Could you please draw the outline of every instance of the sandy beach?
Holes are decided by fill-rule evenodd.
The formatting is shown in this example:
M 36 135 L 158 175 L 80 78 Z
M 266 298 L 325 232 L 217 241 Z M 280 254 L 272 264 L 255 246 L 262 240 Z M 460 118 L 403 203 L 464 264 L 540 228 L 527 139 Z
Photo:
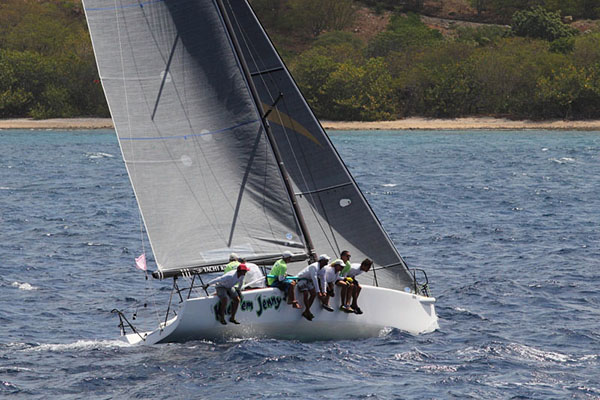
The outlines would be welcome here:
M 475 118 L 433 119 L 413 117 L 400 120 L 388 121 L 361 122 L 357 121 L 320 121 L 326 130 L 462 130 L 485 129 L 505 129 L 514 130 L 523 129 L 596 130 L 600 131 L 600 120 L 569 121 L 559 120 L 544 121 L 514 120 L 499 118 L 481 117 Z M 50 119 L 44 120 L 22 119 L 8 119 L 0 120 L 0 129 L 99 129 L 114 128 L 110 118 L 73 118 L 71 119 Z
M 112 120 L 109 118 L 81 118 L 53 119 L 37 120 L 26 118 L 20 119 L 0 119 L 0 129 L 100 129 L 113 128 Z
M 521 129 L 594 130 L 600 130 L 600 120 L 571 121 L 557 120 L 545 121 L 511 120 L 500 118 L 483 117 L 471 118 L 441 119 L 432 119 L 413 117 L 400 120 L 367 122 L 321 121 L 324 128 L 334 130 L 453 130 L 494 129 L 517 130 Z

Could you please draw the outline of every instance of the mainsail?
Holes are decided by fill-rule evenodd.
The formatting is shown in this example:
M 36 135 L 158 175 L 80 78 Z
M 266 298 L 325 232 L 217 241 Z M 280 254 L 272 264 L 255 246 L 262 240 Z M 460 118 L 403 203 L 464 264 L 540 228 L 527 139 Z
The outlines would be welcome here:
M 259 110 L 264 109 L 305 220 L 317 252 L 336 256 L 344 248 L 353 252 L 353 262 L 367 256 L 375 260 L 379 284 L 390 287 L 412 286 L 413 280 L 406 266 L 304 99 L 246 0 L 83 0 L 102 81 L 128 170 L 159 268 L 165 272 L 222 261 L 230 250 L 251 258 L 267 258 L 287 249 L 301 255 L 309 250 L 266 133 Z M 260 104 L 255 104 L 251 82 L 256 89 Z M 252 77 L 250 83 L 243 72 L 246 64 Z M 234 39 L 240 44 L 241 55 L 234 46 Z
M 265 135 L 264 127 L 217 7 L 212 1 L 182 0 L 85 0 L 84 4 L 101 78 L 125 161 L 159 269 L 164 272 L 224 262 L 231 250 L 251 259 L 277 257 L 285 250 L 306 254 L 305 242 L 270 145 Z

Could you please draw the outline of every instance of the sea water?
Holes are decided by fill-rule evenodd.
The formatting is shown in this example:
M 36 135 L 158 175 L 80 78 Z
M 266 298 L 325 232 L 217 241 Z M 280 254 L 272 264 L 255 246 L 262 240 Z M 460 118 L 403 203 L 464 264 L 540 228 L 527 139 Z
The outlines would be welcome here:
M 203 341 L 145 347 L 128 346 L 119 340 L 118 318 L 110 311 L 119 307 L 133 323 L 162 320 L 170 292 L 170 283 L 144 279 L 144 274 L 133 267 L 133 258 L 149 248 L 113 131 L 4 131 L 0 136 L 0 398 L 196 398 L 217 399 L 240 398 L 337 398 L 410 399 L 481 398 L 587 399 L 600 398 L 600 290 L 599 286 L 600 132 L 553 131 L 405 131 L 331 132 L 331 137 L 381 221 L 409 265 L 427 270 L 440 319 L 440 330 L 416 337 L 391 329 L 372 339 L 307 343 L 259 339 L 238 340 L 222 343 Z M 160 302 L 162 313 L 153 315 L 155 302 Z

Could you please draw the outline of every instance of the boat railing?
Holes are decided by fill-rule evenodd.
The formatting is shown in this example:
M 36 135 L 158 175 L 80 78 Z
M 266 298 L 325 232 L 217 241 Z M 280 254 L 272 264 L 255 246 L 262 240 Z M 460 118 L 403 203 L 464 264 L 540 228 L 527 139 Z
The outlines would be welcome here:
M 117 309 L 113 309 L 110 313 L 116 313 L 118 316 L 120 321 L 119 326 L 121 333 L 122 337 L 126 335 L 125 327 L 125 323 L 132 331 L 132 332 L 136 334 L 144 341 L 146 340 L 129 321 L 124 314 L 124 313 Z
M 430 297 L 429 281 L 425 270 L 418 268 L 410 268 L 409 271 L 413 277 L 413 289 L 415 293 L 420 294 L 426 297 Z M 417 273 L 419 274 L 421 279 L 417 279 Z

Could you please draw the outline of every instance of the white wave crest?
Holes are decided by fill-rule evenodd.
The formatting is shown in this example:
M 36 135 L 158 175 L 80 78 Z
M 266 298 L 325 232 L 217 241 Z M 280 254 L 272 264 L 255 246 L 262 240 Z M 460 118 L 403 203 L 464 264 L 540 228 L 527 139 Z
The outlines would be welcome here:
M 98 152 L 94 152 L 92 153 L 86 153 L 86 156 L 90 159 L 109 158 L 114 158 L 114 155 L 108 153 Z
M 396 184 L 384 184 L 381 186 L 386 187 L 395 187 L 398 185 Z
M 455 366 L 442 365 L 438 365 L 432 364 L 434 365 L 426 365 L 416 368 L 417 371 L 423 371 L 428 373 L 447 372 L 456 372 L 459 368 Z
M 559 159 L 552 158 L 554 159 L 550 159 L 550 160 L 559 164 L 572 163 L 576 162 L 575 161 L 575 159 L 568 157 L 563 157 Z
M 39 288 L 31 285 L 31 284 L 24 282 L 25 283 L 20 283 L 15 281 L 10 285 L 17 288 L 20 290 L 30 291 L 31 290 L 36 290 Z
M 557 352 L 547 351 L 540 350 L 529 346 L 518 344 L 513 343 L 508 345 L 508 349 L 524 358 L 539 361 L 544 361 L 559 362 L 561 363 L 569 361 L 569 356 Z
M 74 343 L 56 344 L 44 344 L 26 349 L 26 351 L 47 351 L 56 352 L 74 350 L 86 350 L 104 348 L 111 348 L 130 347 L 133 346 L 124 341 L 120 340 L 80 340 Z

